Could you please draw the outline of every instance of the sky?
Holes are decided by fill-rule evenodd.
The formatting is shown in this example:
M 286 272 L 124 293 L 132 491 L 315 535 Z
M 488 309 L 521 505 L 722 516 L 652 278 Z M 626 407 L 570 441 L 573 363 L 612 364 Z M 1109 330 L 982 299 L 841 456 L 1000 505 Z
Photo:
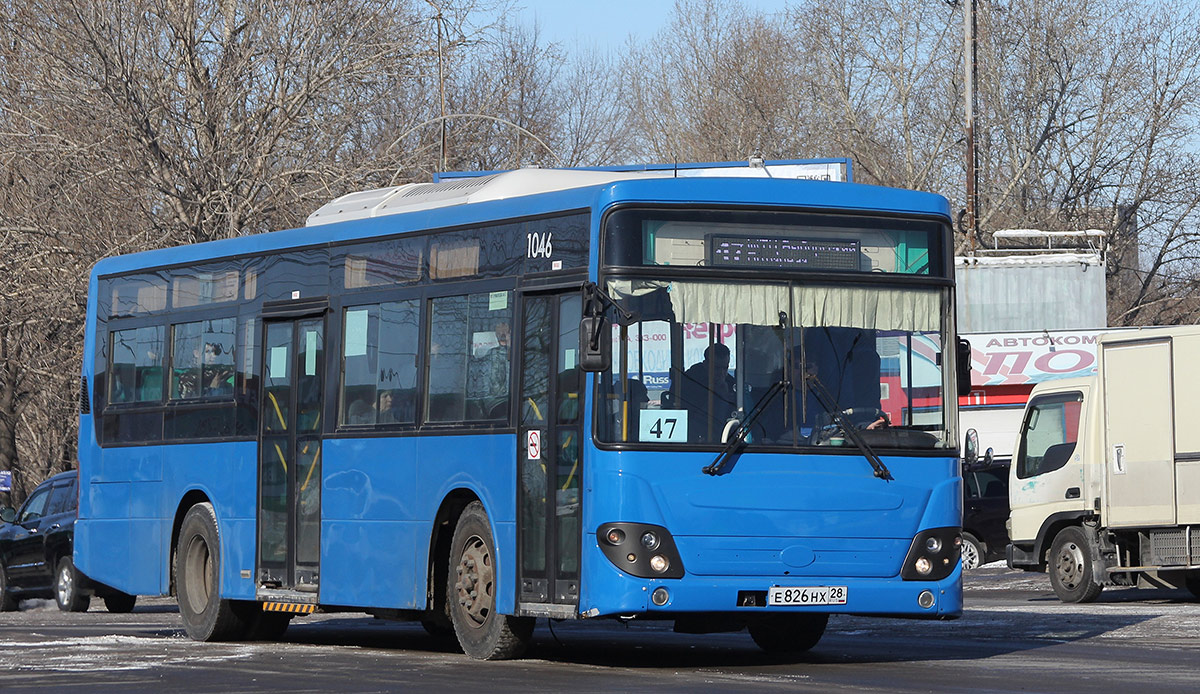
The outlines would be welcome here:
M 536 20 L 544 40 L 561 44 L 568 49 L 580 45 L 586 46 L 594 44 L 601 49 L 612 49 L 621 46 L 631 33 L 641 39 L 649 38 L 668 24 L 674 4 L 674 0 L 519 0 L 521 22 L 530 25 Z M 784 9 L 788 0 L 740 0 L 747 10 L 772 13 Z

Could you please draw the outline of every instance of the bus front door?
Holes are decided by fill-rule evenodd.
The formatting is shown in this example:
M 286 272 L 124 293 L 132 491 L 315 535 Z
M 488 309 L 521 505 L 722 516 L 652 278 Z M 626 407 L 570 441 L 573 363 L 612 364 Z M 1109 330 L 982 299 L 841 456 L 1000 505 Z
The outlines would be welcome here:
M 561 617 L 574 616 L 578 606 L 580 569 L 582 461 L 582 376 L 577 364 L 578 332 L 583 300 L 577 290 L 570 293 L 525 295 L 523 301 L 523 326 L 520 352 L 520 401 L 518 409 L 518 491 L 519 611 L 526 615 Z
M 271 591 L 295 591 L 316 595 L 319 585 L 321 474 L 321 421 L 324 404 L 323 363 L 324 349 L 322 317 L 295 320 L 265 320 L 264 357 L 260 420 L 256 585 L 260 597 L 269 596 Z

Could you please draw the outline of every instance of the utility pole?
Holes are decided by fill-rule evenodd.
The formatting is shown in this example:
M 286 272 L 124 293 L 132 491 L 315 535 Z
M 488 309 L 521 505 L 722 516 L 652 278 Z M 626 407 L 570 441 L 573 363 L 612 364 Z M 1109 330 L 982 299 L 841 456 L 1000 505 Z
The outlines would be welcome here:
M 443 62 L 442 30 L 443 20 L 443 13 L 441 8 L 431 0 L 425 0 L 437 12 L 435 19 L 437 26 L 437 50 L 440 103 L 440 161 L 439 170 L 444 173 L 447 168 L 446 148 L 447 140 L 447 125 L 445 95 L 445 82 Z
M 969 238 L 969 247 L 972 254 L 975 250 L 978 219 L 977 194 L 977 162 L 975 142 L 975 120 L 976 44 L 976 0 L 964 0 L 964 67 L 966 130 L 966 201 L 965 230 Z

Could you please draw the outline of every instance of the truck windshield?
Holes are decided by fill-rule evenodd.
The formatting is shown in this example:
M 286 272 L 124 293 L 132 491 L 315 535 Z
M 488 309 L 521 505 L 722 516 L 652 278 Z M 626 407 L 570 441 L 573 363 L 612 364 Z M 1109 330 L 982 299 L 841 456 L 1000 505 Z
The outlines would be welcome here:
M 942 357 L 945 338 L 947 291 L 941 288 L 665 280 L 614 279 L 607 281 L 607 293 L 639 318 L 634 324 L 613 326 L 613 366 L 601 376 L 596 411 L 598 440 L 602 443 L 720 446 L 727 428 L 750 413 L 774 384 L 784 385 L 753 421 L 746 444 L 751 448 L 850 447 L 842 425 L 853 425 L 873 448 L 953 448 L 955 438 L 945 400 L 947 374 Z M 835 422 L 833 409 L 845 415 Z

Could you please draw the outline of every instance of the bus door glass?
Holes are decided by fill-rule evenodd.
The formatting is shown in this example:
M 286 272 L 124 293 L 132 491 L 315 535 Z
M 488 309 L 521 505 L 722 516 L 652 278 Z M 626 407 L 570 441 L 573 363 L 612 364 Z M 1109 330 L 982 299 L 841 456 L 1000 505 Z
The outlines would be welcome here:
M 524 300 L 520 367 L 521 371 L 518 439 L 520 590 L 520 602 L 526 606 L 537 604 L 578 605 L 579 583 L 582 456 L 582 376 L 577 364 L 582 299 L 577 291 L 569 294 L 527 295 Z
M 266 321 L 259 455 L 258 552 L 257 584 L 259 589 L 292 590 L 317 593 L 319 580 L 321 476 L 321 419 L 324 408 L 323 366 L 323 318 Z

